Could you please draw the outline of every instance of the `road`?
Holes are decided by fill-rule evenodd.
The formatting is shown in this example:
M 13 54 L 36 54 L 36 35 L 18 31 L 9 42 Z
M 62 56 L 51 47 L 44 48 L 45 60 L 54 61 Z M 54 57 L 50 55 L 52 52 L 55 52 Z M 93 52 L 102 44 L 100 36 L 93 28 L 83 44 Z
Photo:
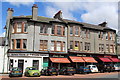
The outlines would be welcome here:
M 108 80 L 120 80 L 120 79 L 117 79 L 120 77 L 120 73 L 116 72 L 106 73 L 108 72 L 104 73 L 97 73 L 83 74 L 75 74 L 74 76 L 64 75 L 52 76 L 48 76 L 34 77 L 28 77 L 22 76 L 24 77 L 14 77 L 10 78 L 9 79 L 8 74 L 0 76 L 2 79 L 3 80 L 105 80 L 103 79 Z

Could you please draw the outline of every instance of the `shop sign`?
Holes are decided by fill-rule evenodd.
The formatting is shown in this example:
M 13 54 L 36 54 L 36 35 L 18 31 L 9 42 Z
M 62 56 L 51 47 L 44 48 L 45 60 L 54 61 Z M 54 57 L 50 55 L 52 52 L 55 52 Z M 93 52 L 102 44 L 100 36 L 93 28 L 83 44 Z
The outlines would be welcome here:
M 86 56 L 86 55 L 77 54 L 77 56 L 87 57 Z
M 32 53 L 9 53 L 8 56 L 25 56 L 38 57 L 45 56 L 49 56 L 49 54 L 44 54 Z
M 66 56 L 60 55 L 54 55 L 51 57 L 64 57 Z

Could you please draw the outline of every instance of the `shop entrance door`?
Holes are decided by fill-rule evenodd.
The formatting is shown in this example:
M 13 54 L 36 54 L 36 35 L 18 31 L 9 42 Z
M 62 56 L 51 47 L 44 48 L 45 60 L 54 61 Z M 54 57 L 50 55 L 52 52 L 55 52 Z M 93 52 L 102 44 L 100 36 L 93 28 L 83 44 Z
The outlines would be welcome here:
M 23 72 L 24 66 L 24 60 L 18 60 L 18 67 L 22 69 L 22 73 Z

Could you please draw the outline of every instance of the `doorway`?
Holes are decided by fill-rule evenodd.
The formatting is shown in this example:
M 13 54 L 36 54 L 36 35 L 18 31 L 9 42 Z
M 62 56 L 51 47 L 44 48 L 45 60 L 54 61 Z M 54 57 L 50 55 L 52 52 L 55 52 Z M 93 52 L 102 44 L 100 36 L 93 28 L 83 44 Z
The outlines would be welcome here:
M 22 73 L 23 72 L 24 66 L 24 60 L 18 60 L 18 67 L 22 69 Z

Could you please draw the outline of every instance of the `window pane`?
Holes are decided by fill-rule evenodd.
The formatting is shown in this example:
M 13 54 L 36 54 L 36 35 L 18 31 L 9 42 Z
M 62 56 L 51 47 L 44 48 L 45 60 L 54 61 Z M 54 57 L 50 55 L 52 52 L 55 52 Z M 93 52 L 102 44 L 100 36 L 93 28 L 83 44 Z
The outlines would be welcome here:
M 73 33 L 73 27 L 70 27 L 70 35 L 74 34 Z
M 27 44 L 27 40 L 23 40 L 23 49 L 26 49 Z
M 63 35 L 65 35 L 65 27 L 63 27 Z
M 73 41 L 70 41 L 70 49 L 73 49 Z
M 79 27 L 75 27 L 75 35 L 79 35 Z
M 51 51 L 54 51 L 54 41 L 51 41 Z
M 60 35 L 61 35 L 61 26 L 57 26 L 57 34 Z
M 63 51 L 65 51 L 65 42 L 63 42 Z
M 49 28 L 45 25 L 44 29 L 44 33 L 47 33 L 48 29 Z
M 44 44 L 43 46 L 43 40 L 40 40 L 40 50 L 44 50 L 43 49 Z
M 55 27 L 52 26 L 52 34 L 56 34 L 54 33 L 55 31 Z
M 61 51 L 61 42 L 59 40 L 57 43 L 57 51 Z
M 16 49 L 20 49 L 20 39 L 16 39 Z
M 47 46 L 48 42 L 46 39 L 44 42 L 44 50 L 47 50 Z
M 43 33 L 43 28 L 45 27 L 41 26 L 40 29 L 40 33 Z
M 39 60 L 33 60 L 33 67 L 36 67 L 34 68 L 39 69 Z
M 106 48 L 106 52 L 109 52 L 109 45 L 107 43 Z
M 79 50 L 79 42 L 77 41 L 75 41 L 75 50 Z
M 24 32 L 28 32 L 27 31 L 28 26 L 26 22 L 24 25 Z
M 23 23 L 17 23 L 17 32 L 21 32 L 22 24 Z

